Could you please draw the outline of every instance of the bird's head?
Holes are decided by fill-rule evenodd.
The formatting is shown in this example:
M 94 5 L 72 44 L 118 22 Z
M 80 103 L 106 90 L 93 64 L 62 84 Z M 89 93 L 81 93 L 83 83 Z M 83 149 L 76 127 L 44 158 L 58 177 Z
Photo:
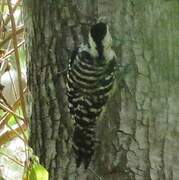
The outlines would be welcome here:
M 101 22 L 99 23 L 98 23 L 92 26 L 90 31 L 89 34 L 89 43 L 91 50 L 92 48 L 94 53 L 94 57 L 95 55 L 96 57 L 95 52 L 96 50 L 96 53 L 100 54 L 107 49 L 111 48 L 112 44 L 112 40 L 109 30 L 108 25 L 102 22 Z

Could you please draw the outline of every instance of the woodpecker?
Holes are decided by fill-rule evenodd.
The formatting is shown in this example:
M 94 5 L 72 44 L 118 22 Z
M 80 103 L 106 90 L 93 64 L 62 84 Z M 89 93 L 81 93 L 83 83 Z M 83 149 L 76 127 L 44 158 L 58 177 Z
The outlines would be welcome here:
M 112 43 L 112 39 L 109 30 L 108 25 L 104 23 L 100 22 L 92 26 L 89 33 L 89 36 L 87 45 L 82 45 L 78 48 L 73 51 L 71 57 L 68 67 L 67 80 L 66 86 L 70 112 L 75 121 L 73 136 L 73 144 L 72 146 L 75 154 L 77 167 L 84 163 L 84 168 L 87 169 L 93 155 L 95 151 L 96 139 L 96 130 L 97 123 L 101 118 L 103 112 L 107 102 L 109 98 L 112 93 L 114 86 L 115 76 L 114 76 L 116 64 L 116 57 L 115 52 L 111 49 Z

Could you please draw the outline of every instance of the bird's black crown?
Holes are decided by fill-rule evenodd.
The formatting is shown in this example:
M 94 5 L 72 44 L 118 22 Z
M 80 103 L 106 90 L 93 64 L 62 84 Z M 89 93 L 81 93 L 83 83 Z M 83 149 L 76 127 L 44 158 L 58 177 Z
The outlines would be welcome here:
M 91 29 L 90 34 L 91 32 L 91 36 L 96 43 L 97 44 L 101 43 L 101 42 L 104 38 L 107 32 L 107 25 L 105 23 L 99 22 L 101 23 L 98 23 L 92 26 Z

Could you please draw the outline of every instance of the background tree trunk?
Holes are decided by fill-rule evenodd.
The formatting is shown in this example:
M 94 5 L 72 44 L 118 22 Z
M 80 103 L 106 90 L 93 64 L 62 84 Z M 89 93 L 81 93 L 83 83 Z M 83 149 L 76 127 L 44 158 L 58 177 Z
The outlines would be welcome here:
M 89 1 L 79 0 L 63 0 L 55 1 L 45 0 L 41 1 L 37 0 L 24 0 L 26 16 L 25 21 L 28 34 L 29 70 L 29 87 L 33 97 L 30 144 L 33 147 L 34 151 L 40 158 L 41 163 L 47 167 L 50 173 L 50 179 L 59 180 L 70 179 L 87 180 L 97 179 L 95 173 L 104 180 L 177 180 L 179 176 L 179 158 L 178 154 L 179 144 L 179 125 L 178 121 L 179 115 L 179 69 L 179 47 L 178 32 L 179 26 L 179 2 L 176 0 L 148 0 L 144 1 L 126 0 L 93 0 Z M 67 103 L 65 93 L 65 74 L 63 72 L 68 62 L 68 58 L 66 48 L 72 48 L 77 46 L 82 42 L 86 42 L 89 26 L 99 17 L 105 17 L 109 23 L 114 42 L 114 48 L 118 57 L 118 63 L 124 66 L 117 72 L 118 87 L 112 99 L 109 103 L 104 117 L 102 121 L 98 123 L 98 136 L 101 142 L 97 147 L 96 153 L 90 167 L 90 171 L 76 170 L 73 155 L 71 152 L 71 144 L 70 139 L 73 127 L 73 123 L 69 116 L 67 109 Z M 120 82 L 124 77 L 125 83 Z

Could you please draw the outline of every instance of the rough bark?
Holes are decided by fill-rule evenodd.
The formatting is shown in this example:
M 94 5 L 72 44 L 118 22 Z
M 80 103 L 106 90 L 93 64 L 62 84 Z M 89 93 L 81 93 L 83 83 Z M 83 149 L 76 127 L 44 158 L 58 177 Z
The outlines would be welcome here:
M 40 161 L 47 167 L 50 173 L 50 178 L 55 180 L 68 179 L 88 180 L 97 179 L 96 175 L 105 180 L 176 180 L 179 176 L 178 170 L 179 162 L 178 154 L 179 144 L 178 136 L 179 132 L 178 123 L 179 107 L 179 97 L 178 99 L 179 86 L 178 82 L 179 76 L 179 63 L 178 59 L 179 55 L 178 46 L 179 48 L 178 33 L 179 24 L 178 21 L 179 16 L 178 11 L 179 2 L 176 0 L 110 0 L 87 1 L 81 0 L 53 0 L 26 0 L 25 5 L 27 14 L 26 25 L 28 34 L 29 68 L 29 85 L 33 99 L 30 144 L 33 148 L 35 153 L 40 157 Z M 70 139 L 73 126 L 67 110 L 67 103 L 65 93 L 65 75 L 64 70 L 68 61 L 66 48 L 72 48 L 77 46 L 82 42 L 86 42 L 89 26 L 99 17 L 105 17 L 110 24 L 110 27 L 114 41 L 114 48 L 118 57 L 118 63 L 122 65 L 117 74 L 118 87 L 113 97 L 109 103 L 103 120 L 98 123 L 98 135 L 100 142 L 96 149 L 96 153 L 92 162 L 90 171 L 76 170 L 74 164 L 74 159 L 70 149 L 71 144 Z M 125 78 L 125 84 L 121 79 Z

